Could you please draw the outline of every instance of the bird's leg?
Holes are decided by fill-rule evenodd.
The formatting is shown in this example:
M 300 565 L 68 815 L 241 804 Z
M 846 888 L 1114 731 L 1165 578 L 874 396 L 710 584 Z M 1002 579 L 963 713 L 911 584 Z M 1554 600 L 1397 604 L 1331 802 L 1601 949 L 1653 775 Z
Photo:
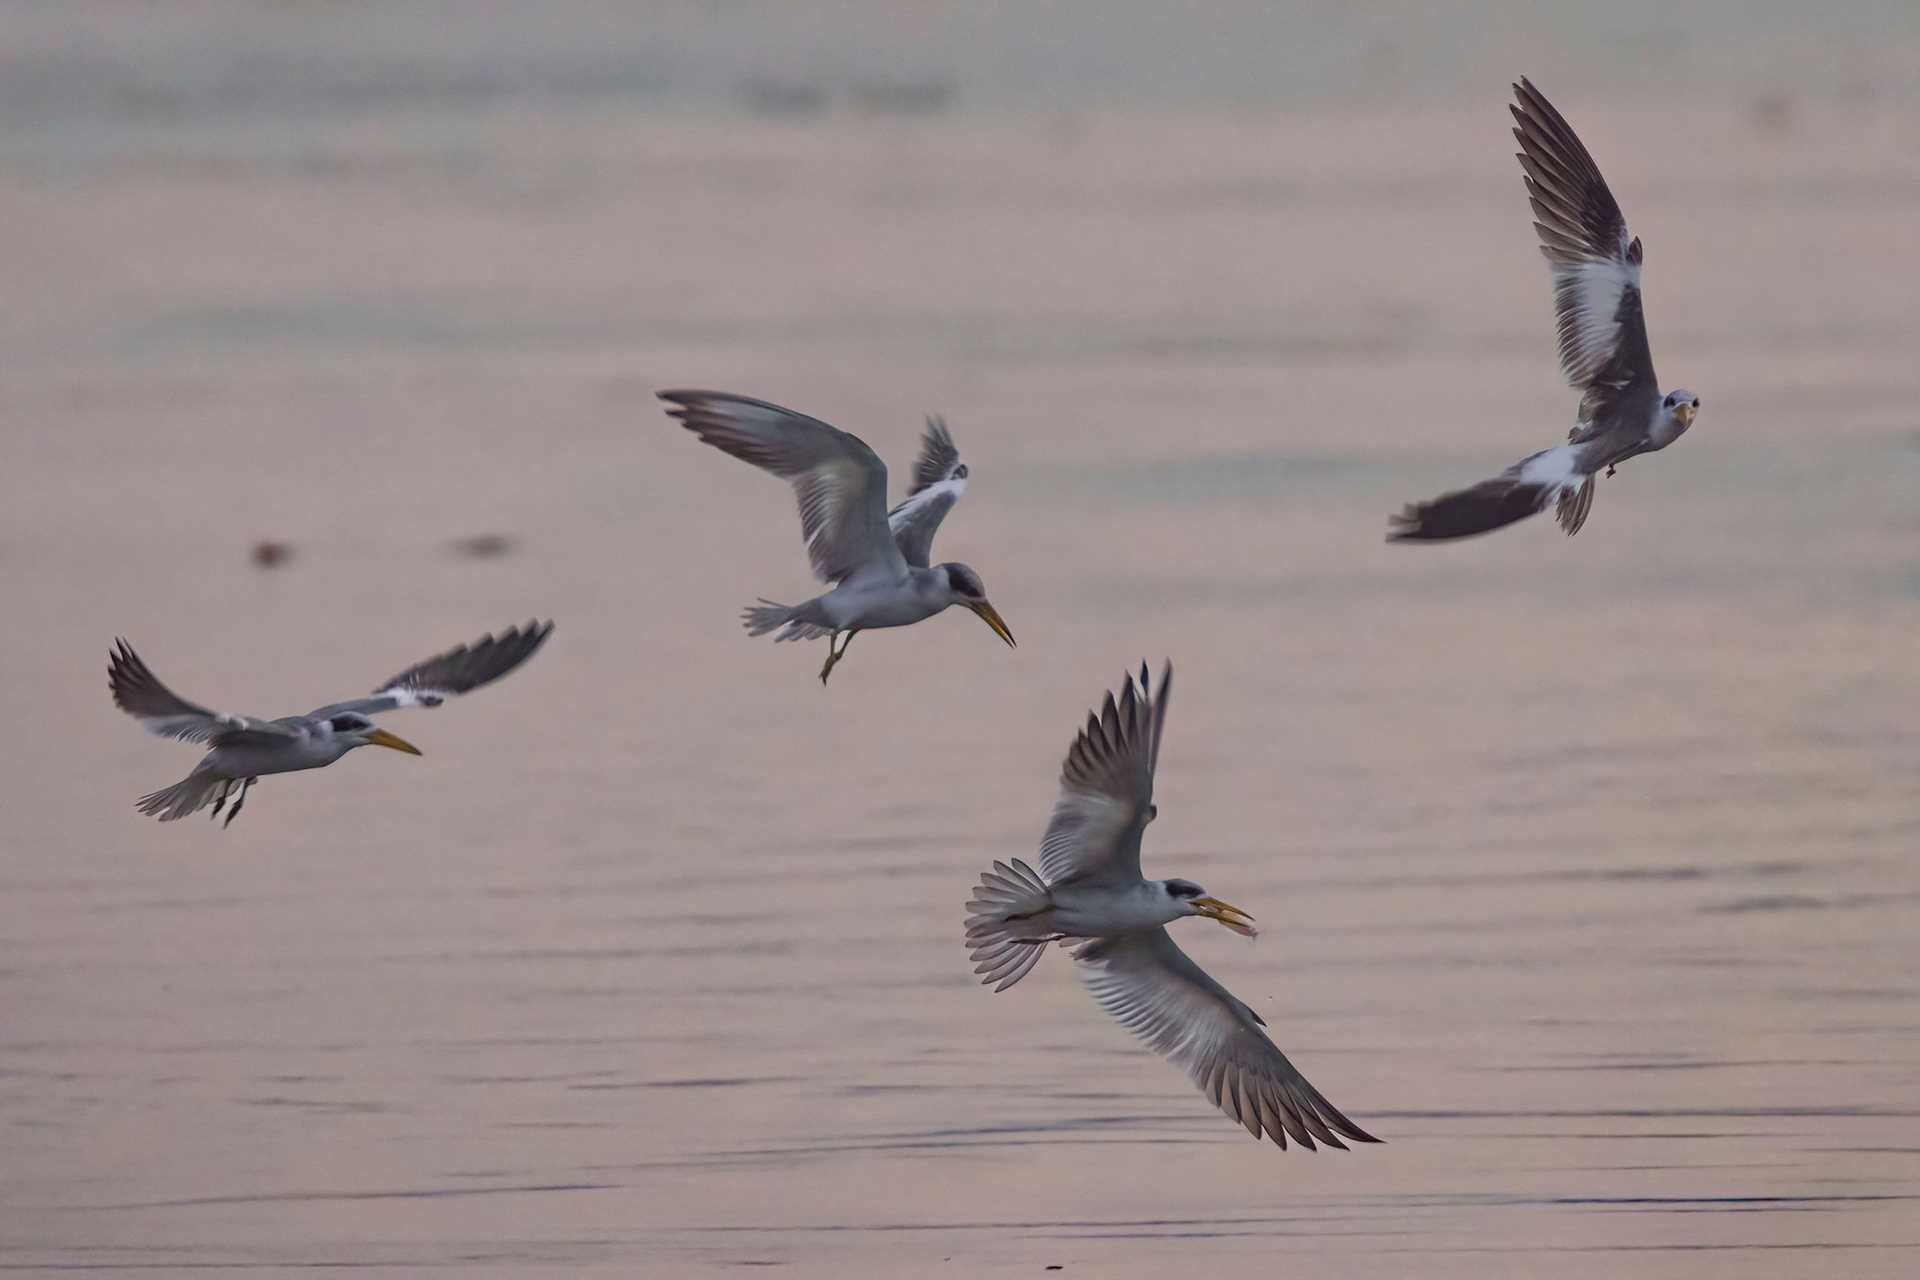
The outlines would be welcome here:
M 829 654 L 819 673 L 819 678 L 824 687 L 826 683 L 832 668 L 835 664 L 838 656 L 835 647 L 837 633 L 829 635 Z
M 230 826 L 242 808 L 248 790 L 257 779 L 252 777 L 248 777 L 242 781 L 239 794 L 223 825 L 223 829 Z
M 232 780 L 223 778 L 210 815 L 210 821 L 218 819 L 226 802 L 229 790 L 232 784 Z
M 820 673 L 821 683 L 825 685 L 832 669 L 844 655 L 850 645 L 852 637 L 858 632 L 850 630 L 845 635 L 845 639 L 840 645 L 837 651 L 834 650 L 834 640 L 837 636 L 830 636 L 829 647 L 830 651 L 829 656 Z
M 1615 473 L 1615 465 L 1609 464 L 1606 473 L 1607 477 L 1612 478 Z

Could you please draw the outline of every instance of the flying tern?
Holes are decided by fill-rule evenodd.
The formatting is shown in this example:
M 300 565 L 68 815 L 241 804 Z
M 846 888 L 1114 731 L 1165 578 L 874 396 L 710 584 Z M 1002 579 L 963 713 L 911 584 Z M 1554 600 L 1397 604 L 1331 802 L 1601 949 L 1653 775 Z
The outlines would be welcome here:
M 1521 78 L 1511 110 L 1536 231 L 1553 279 L 1560 362 L 1566 378 L 1582 396 L 1577 420 L 1565 444 L 1530 455 L 1496 477 L 1426 502 L 1409 505 L 1391 521 L 1389 540 L 1446 540 L 1488 532 L 1555 505 L 1560 525 L 1569 537 L 1580 529 L 1592 508 L 1596 476 L 1637 455 L 1665 449 L 1690 428 L 1702 402 L 1693 392 L 1678 389 L 1662 394 L 1653 368 L 1641 298 L 1642 250 L 1593 159 L 1564 118 L 1528 80 Z
M 1140 861 L 1143 832 L 1158 814 L 1151 795 L 1171 684 L 1171 664 L 1164 668 L 1157 692 L 1149 687 L 1146 667 L 1087 721 L 1065 758 L 1052 816 L 1042 841 L 1038 872 L 1023 861 L 994 862 L 969 901 L 965 936 L 978 974 L 998 992 L 1013 986 L 1033 968 L 1050 942 L 1071 945 L 1080 979 L 1104 1010 L 1152 1048 L 1186 1071 L 1201 1092 L 1257 1139 L 1264 1133 L 1284 1150 L 1288 1136 L 1310 1150 L 1317 1142 L 1344 1149 L 1342 1140 L 1377 1142 L 1325 1099 L 1262 1031 L 1262 1018 L 1207 974 L 1173 942 L 1165 925 L 1195 915 L 1251 938 L 1256 932 L 1251 916 L 1186 879 L 1145 880 Z
M 488 684 L 520 666 L 550 635 L 553 623 L 529 623 L 455 648 L 415 666 L 383 683 L 371 696 L 330 704 L 306 714 L 271 720 L 216 712 L 177 696 L 157 678 L 124 639 L 118 641 L 109 663 L 109 684 L 114 703 L 154 734 L 209 746 L 206 755 L 183 781 L 140 798 L 139 811 L 167 822 L 183 818 L 210 804 L 217 820 L 230 795 L 234 798 L 224 825 L 230 825 L 242 808 L 247 792 L 260 776 L 328 766 L 355 748 L 373 745 L 419 756 L 420 750 L 409 742 L 374 725 L 369 716 L 405 707 L 437 707 L 446 699 Z
M 804 538 L 815 575 L 832 589 L 792 607 L 764 599 L 742 613 L 749 636 L 778 631 L 776 642 L 829 638 L 829 654 L 819 674 L 823 685 L 860 630 L 912 625 L 957 604 L 975 612 L 1010 648 L 1015 642 L 975 571 L 962 563 L 930 564 L 932 539 L 941 522 L 965 490 L 968 474 L 943 420 L 930 418 L 909 497 L 889 513 L 885 504 L 887 473 L 884 463 L 861 439 L 826 423 L 767 402 L 720 392 L 677 390 L 657 393 L 675 406 L 666 411 L 706 443 L 791 482 L 797 494 Z

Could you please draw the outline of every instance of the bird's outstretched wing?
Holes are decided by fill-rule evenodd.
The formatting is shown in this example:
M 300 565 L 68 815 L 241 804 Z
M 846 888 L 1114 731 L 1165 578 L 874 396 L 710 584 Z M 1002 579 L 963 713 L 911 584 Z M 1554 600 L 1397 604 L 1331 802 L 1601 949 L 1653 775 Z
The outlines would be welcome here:
M 180 697 L 161 683 L 125 640 L 118 639 L 110 656 L 109 684 L 114 703 L 150 732 L 165 737 L 188 742 L 222 746 L 283 743 L 300 735 L 296 729 L 275 721 L 215 712 Z
M 1560 362 L 1570 384 L 1583 395 L 1579 419 L 1569 439 L 1578 444 L 1616 427 L 1645 429 L 1660 398 L 1642 308 L 1640 285 L 1642 253 L 1595 162 L 1563 117 L 1524 77 L 1514 88 L 1516 103 L 1511 107 L 1535 228 L 1554 280 Z
M 1591 506 L 1593 478 L 1588 456 L 1594 445 L 1569 444 L 1539 452 L 1511 466 L 1497 476 L 1464 489 L 1450 492 L 1426 502 L 1407 504 L 1399 514 L 1390 517 L 1388 541 L 1437 541 L 1461 538 L 1491 531 L 1534 514 L 1556 503 L 1561 524 L 1569 536 L 1577 532 Z
M 1085 728 L 1078 734 L 1063 763 L 1058 796 L 1040 850 L 1040 870 L 1048 885 L 1139 879 L 1141 834 L 1156 812 L 1152 802 L 1153 780 L 1171 685 L 1171 663 L 1165 664 L 1157 691 L 1150 689 L 1144 663 L 1136 681 L 1128 677 L 1118 700 L 1109 692 L 1099 713 L 1090 714 Z
M 505 629 L 498 635 L 487 634 L 471 644 L 463 644 L 416 665 L 381 684 L 372 696 L 331 704 L 309 713 L 310 718 L 318 719 L 341 713 L 375 714 L 405 707 L 437 707 L 448 698 L 463 694 L 497 680 L 522 664 L 543 644 L 553 629 L 553 622 L 530 621 L 524 626 Z
M 961 459 L 943 418 L 930 415 L 914 473 L 914 484 L 907 499 L 888 512 L 890 530 L 907 564 L 926 568 L 931 562 L 931 544 L 941 522 L 965 491 L 969 470 Z
M 1258 1139 L 1263 1133 L 1284 1150 L 1288 1136 L 1311 1151 L 1317 1142 L 1345 1150 L 1341 1137 L 1360 1142 L 1378 1142 L 1327 1101 L 1261 1030 L 1264 1021 L 1192 961 L 1162 928 L 1093 941 L 1074 953 L 1081 980 L 1104 1010 L 1150 1047 L 1187 1072 L 1199 1090 Z
M 905 576 L 907 566 L 889 530 L 885 501 L 887 468 L 861 439 L 820 421 L 770 403 L 725 393 L 690 391 L 660 391 L 659 396 L 677 406 L 666 411 L 710 445 L 792 482 L 795 489 L 812 569 L 823 582 L 838 583 L 866 568 L 881 567 L 893 577 Z

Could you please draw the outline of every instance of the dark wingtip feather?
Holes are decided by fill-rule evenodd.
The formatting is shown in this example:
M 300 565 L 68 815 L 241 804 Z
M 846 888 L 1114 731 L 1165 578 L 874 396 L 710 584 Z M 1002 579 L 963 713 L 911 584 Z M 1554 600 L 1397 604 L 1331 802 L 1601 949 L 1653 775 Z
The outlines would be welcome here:
M 142 691 L 149 690 L 157 683 L 150 671 L 123 637 L 116 637 L 116 651 L 110 653 L 109 672 L 109 688 L 115 705 L 125 711 L 134 712 L 129 700 Z
M 1133 796 L 1150 789 L 1164 720 L 1164 708 L 1171 666 L 1169 662 L 1157 691 L 1150 684 L 1144 661 L 1138 677 L 1130 670 L 1123 672 L 1118 693 L 1108 691 L 1097 709 L 1089 713 L 1086 723 L 1068 750 L 1061 772 L 1061 784 L 1081 790 L 1097 790 L 1117 796 Z
M 1535 514 L 1543 508 L 1549 489 L 1500 477 L 1421 503 L 1407 505 L 1399 515 L 1390 517 L 1389 541 L 1444 541 L 1487 533 Z
M 378 693 L 397 688 L 430 688 L 459 695 L 506 676 L 530 658 L 545 642 L 556 625 L 550 620 L 530 619 L 525 625 L 506 628 L 497 635 L 489 632 L 473 642 L 461 644 L 382 683 L 374 692 Z

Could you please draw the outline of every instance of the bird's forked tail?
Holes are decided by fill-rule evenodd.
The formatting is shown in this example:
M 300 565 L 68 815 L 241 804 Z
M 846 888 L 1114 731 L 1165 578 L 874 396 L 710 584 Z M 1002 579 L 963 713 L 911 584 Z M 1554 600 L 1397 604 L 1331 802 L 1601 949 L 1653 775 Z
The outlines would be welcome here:
M 830 633 L 827 629 L 803 620 L 799 616 L 804 606 L 790 607 L 762 598 L 756 605 L 745 608 L 741 615 L 749 636 L 761 636 L 782 627 L 787 629 L 774 638 L 778 642 L 813 639 Z
M 1018 858 L 1011 865 L 998 861 L 983 875 L 973 897 L 967 904 L 971 913 L 966 920 L 966 941 L 981 981 L 1001 992 L 1019 981 L 1038 961 L 1049 943 L 1060 938 L 1046 918 L 1054 902 L 1043 878 Z
M 191 815 L 214 801 L 216 794 L 229 780 L 211 772 L 202 772 L 197 770 L 176 784 L 141 797 L 137 802 L 138 811 L 164 822 L 177 820 Z

